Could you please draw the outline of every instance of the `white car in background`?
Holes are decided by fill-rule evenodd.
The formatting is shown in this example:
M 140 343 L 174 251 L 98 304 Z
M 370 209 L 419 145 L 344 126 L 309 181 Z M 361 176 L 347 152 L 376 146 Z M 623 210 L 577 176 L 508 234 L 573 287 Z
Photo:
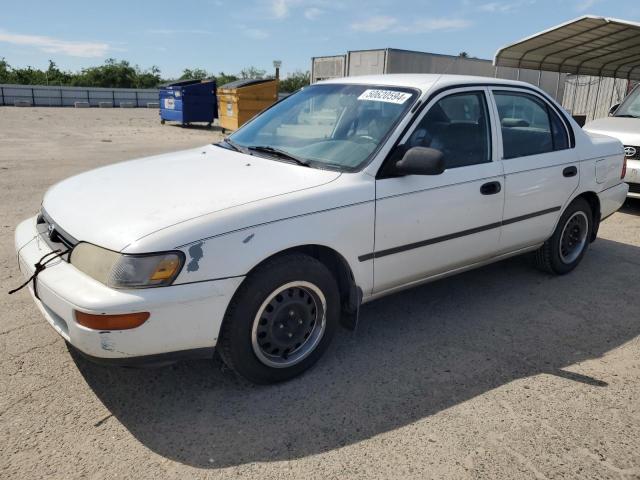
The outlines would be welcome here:
M 615 212 L 623 204 L 628 188 L 622 181 L 623 147 L 616 139 L 587 135 L 544 91 L 525 83 L 487 78 L 429 75 L 389 75 L 336 79 L 309 86 L 271 107 L 219 144 L 121 163 L 77 175 L 51 187 L 44 197 L 41 213 L 17 226 L 15 241 L 22 273 L 33 280 L 28 284 L 43 315 L 65 340 L 91 359 L 119 364 L 154 362 L 196 355 L 211 356 L 215 347 L 229 366 L 253 382 L 266 383 L 287 380 L 312 366 L 326 349 L 339 324 L 354 326 L 361 304 L 399 290 L 530 251 L 543 270 L 562 275 L 574 269 L 595 237 L 601 220 Z
M 611 108 L 609 117 L 594 120 L 585 125 L 584 129 L 588 132 L 611 136 L 621 141 L 624 145 L 627 164 L 624 180 L 629 184 L 629 197 L 640 198 L 640 85 L 637 85 L 621 104 L 615 105 Z

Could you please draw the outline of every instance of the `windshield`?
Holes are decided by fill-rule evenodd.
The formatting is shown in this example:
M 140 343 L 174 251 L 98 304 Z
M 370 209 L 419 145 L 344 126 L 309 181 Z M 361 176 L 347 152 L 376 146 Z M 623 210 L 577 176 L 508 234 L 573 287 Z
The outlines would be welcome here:
M 635 88 L 632 92 L 623 102 L 617 110 L 613 116 L 620 117 L 631 117 L 640 118 L 640 88 Z
M 407 88 L 336 84 L 326 84 L 307 87 L 282 101 L 253 120 L 229 137 L 229 141 L 233 146 L 243 148 L 284 161 L 293 160 L 299 163 L 318 168 L 331 167 L 343 170 L 355 170 L 365 164 L 413 103 L 416 95 L 414 91 Z

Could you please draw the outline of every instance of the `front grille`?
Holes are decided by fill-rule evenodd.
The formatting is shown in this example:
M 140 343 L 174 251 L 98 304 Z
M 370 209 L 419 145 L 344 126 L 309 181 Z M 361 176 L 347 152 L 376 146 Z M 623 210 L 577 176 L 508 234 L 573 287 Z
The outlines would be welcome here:
M 37 220 L 38 225 L 44 227 L 39 229 L 44 240 L 53 250 L 60 248 L 61 245 L 67 248 L 71 248 L 79 242 L 66 232 L 54 222 L 43 208 Z
M 625 158 L 628 160 L 640 160 L 640 146 L 633 146 L 625 145 Z M 630 155 L 627 155 L 627 149 L 632 149 L 636 151 Z
M 628 183 L 629 187 L 629 193 L 640 194 L 640 183 Z

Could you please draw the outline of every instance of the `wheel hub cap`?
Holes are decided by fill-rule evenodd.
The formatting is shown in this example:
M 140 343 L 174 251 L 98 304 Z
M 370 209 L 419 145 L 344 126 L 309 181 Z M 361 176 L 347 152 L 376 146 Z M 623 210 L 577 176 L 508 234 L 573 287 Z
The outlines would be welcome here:
M 560 257 L 563 263 L 569 264 L 575 261 L 579 256 L 583 250 L 587 240 L 588 227 L 589 223 L 586 215 L 583 211 L 579 211 L 571 215 L 564 225 L 560 240 Z
M 254 352 L 260 361 L 269 366 L 279 368 L 288 367 L 300 362 L 314 350 L 323 335 L 325 327 L 325 320 L 326 300 L 321 290 L 316 286 L 310 283 L 301 281 L 289 283 L 278 288 L 268 296 L 259 309 L 254 321 L 252 333 L 252 344 Z

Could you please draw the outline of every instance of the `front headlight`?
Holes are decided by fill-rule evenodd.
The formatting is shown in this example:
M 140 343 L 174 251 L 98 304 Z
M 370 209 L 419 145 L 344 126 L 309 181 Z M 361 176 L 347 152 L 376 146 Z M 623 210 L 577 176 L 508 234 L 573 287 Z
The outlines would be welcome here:
M 113 288 L 140 288 L 164 286 L 170 285 L 178 275 L 184 263 L 184 253 L 176 251 L 153 254 L 131 255 L 123 254 L 109 250 L 87 243 L 78 243 L 71 252 L 70 263 L 84 273 L 106 285 Z

